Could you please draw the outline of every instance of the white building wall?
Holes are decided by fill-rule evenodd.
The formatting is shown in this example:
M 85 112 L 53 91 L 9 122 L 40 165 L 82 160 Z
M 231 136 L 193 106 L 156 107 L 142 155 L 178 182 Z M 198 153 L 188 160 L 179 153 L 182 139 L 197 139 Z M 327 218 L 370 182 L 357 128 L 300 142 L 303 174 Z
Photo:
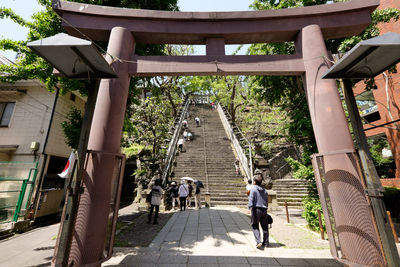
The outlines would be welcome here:
M 22 90 L 26 90 L 26 93 L 18 93 L 4 92 L 0 91 L 0 102 L 15 102 L 14 110 L 8 127 L 0 127 L 0 145 L 18 145 L 17 151 L 11 153 L 10 161 L 33 161 L 33 154 L 30 149 L 31 142 L 39 142 L 39 152 L 44 142 L 50 117 L 52 103 L 55 97 L 37 82 L 31 81 L 28 82 L 19 82 L 13 85 L 7 84 L 1 84 L 0 89 L 12 88 Z
M 68 93 L 62 96 L 59 96 L 56 107 L 56 111 L 53 118 L 53 122 L 51 128 L 45 153 L 47 154 L 64 157 L 68 157 L 70 154 L 72 149 L 65 142 L 65 137 L 62 130 L 61 123 L 65 121 L 69 112 L 73 106 L 81 111 L 83 116 L 84 111 L 85 101 L 80 97 L 76 96 L 74 101 L 70 100 L 71 93 Z
M 15 84 L 0 84 L 0 102 L 16 102 L 10 123 L 8 127 L 0 127 L 0 145 L 18 145 L 17 151 L 9 153 L 9 161 L 34 161 L 35 159 L 30 147 L 32 142 L 39 142 L 39 147 L 38 154 L 42 153 L 50 121 L 51 113 L 55 98 L 55 92 L 49 92 L 46 87 L 35 81 L 22 81 Z M 82 111 L 84 110 L 84 100 L 77 96 L 74 102 L 70 100 L 70 92 L 65 95 L 59 96 L 46 148 L 46 153 L 52 155 L 63 157 L 68 157 L 72 149 L 65 144 L 65 139 L 62 131 L 61 122 L 66 120 L 66 116 L 72 106 L 75 106 Z M 26 90 L 26 94 L 3 90 L 9 88 L 22 90 Z M 2 150 L 2 155 L 1 159 L 6 159 Z

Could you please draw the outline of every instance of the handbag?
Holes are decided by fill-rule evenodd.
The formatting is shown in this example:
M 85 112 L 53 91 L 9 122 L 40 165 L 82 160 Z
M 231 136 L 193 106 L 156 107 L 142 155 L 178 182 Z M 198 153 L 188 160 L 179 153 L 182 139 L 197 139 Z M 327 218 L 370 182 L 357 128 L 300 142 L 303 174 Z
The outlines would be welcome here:
M 146 198 L 146 202 L 151 203 L 152 197 L 152 191 L 148 194 L 147 194 Z
M 273 218 L 268 214 L 267 215 L 267 224 L 272 225 L 273 222 Z

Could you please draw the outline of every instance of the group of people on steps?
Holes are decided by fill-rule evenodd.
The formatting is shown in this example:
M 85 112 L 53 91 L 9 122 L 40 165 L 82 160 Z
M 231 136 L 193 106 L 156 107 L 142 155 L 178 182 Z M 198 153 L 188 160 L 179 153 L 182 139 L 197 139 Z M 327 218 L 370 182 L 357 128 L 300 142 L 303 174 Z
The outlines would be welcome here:
M 171 185 L 170 192 L 172 199 L 172 208 L 173 210 L 177 209 L 178 205 L 181 211 L 187 210 L 186 209 L 186 207 L 191 207 L 192 200 L 193 194 L 193 189 L 194 189 L 193 185 L 195 186 L 195 208 L 200 210 L 201 206 L 201 190 L 200 186 L 193 184 L 190 180 L 186 180 L 186 182 L 182 180 L 180 186 L 179 184 L 179 188 L 176 183 L 177 182 L 172 182 Z
M 171 182 L 171 186 L 169 190 L 172 200 L 172 208 L 174 211 L 178 205 L 181 211 L 185 211 L 187 207 L 191 207 L 191 205 L 193 194 L 193 186 L 191 181 L 189 180 L 185 183 L 182 179 L 180 186 L 177 186 L 176 182 Z M 163 190 L 161 186 L 161 179 L 156 179 L 151 187 L 151 194 L 150 207 L 147 224 L 151 224 L 152 215 L 154 214 L 153 224 L 158 224 L 159 206 L 160 206 L 163 193 Z M 195 185 L 195 209 L 201 209 L 201 189 L 199 185 Z
M 262 185 L 263 178 L 261 174 L 256 174 L 252 181 L 250 178 L 246 187 L 248 196 L 248 206 L 251 216 L 251 225 L 256 244 L 257 249 L 262 249 L 265 247 L 269 247 L 269 220 L 270 216 L 267 214 L 268 204 L 268 194 L 266 189 Z M 172 182 L 169 190 L 172 198 L 172 209 L 175 210 L 178 202 L 180 210 L 185 211 L 187 206 L 190 207 L 191 203 L 193 188 L 192 182 L 189 180 L 182 180 L 178 188 L 176 182 Z M 156 180 L 153 185 L 151 190 L 152 194 L 150 210 L 148 217 L 148 222 L 150 225 L 153 212 L 155 209 L 155 212 L 153 224 L 158 224 L 158 216 L 161 199 L 163 193 L 160 180 Z M 179 139 L 178 146 L 179 151 L 182 152 L 184 142 L 188 137 L 188 122 L 184 119 L 183 124 L 184 130 L 186 133 L 183 138 Z M 201 208 L 201 190 L 199 186 L 196 186 L 195 199 L 195 204 L 196 208 Z M 235 162 L 235 173 L 239 175 L 239 163 L 237 159 Z M 195 121 L 197 126 L 200 126 L 200 119 L 196 116 Z M 261 235 L 259 225 L 261 225 L 263 234 L 261 240 Z

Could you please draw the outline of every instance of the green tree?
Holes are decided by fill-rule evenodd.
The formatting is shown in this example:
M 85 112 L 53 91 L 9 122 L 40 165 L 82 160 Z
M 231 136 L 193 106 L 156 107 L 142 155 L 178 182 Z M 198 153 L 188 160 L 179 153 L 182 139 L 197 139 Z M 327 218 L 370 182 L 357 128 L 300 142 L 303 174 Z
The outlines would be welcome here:
M 79 90 L 84 91 L 85 83 L 70 80 L 53 75 L 53 67 L 26 47 L 27 42 L 51 36 L 63 31 L 59 17 L 55 14 L 51 8 L 51 0 L 39 0 L 39 4 L 45 7 L 45 10 L 34 14 L 31 21 L 27 21 L 8 8 L 0 7 L 0 19 L 7 18 L 28 29 L 27 41 L 16 41 L 9 39 L 0 39 L 0 50 L 11 50 L 18 53 L 18 57 L 14 65 L 0 65 L 0 72 L 8 74 L 0 77 L 0 81 L 12 83 L 19 80 L 37 79 L 46 85 L 51 92 L 56 85 L 61 85 L 61 91 Z
M 180 76 L 158 76 L 152 78 L 153 88 L 152 93 L 155 95 L 164 95 L 168 101 L 173 112 L 174 117 L 176 117 L 178 113 L 178 104 L 181 104 L 186 95 L 190 94 L 193 91 L 189 88 L 186 88 L 186 79 Z M 193 46 L 183 45 L 165 45 L 164 49 L 164 53 L 169 56 L 185 56 L 193 54 Z
M 65 141 L 67 145 L 74 149 L 78 149 L 80 134 L 81 126 L 83 121 L 83 117 L 81 113 L 77 108 L 74 107 L 73 106 L 67 115 L 67 120 L 61 123 L 65 138 Z
M 86 89 L 88 85 L 84 82 L 71 80 L 66 78 L 61 78 L 53 75 L 53 67 L 25 46 L 28 42 L 52 36 L 56 34 L 64 31 L 60 19 L 51 8 L 51 0 L 38 0 L 38 3 L 43 6 L 46 10 L 35 13 L 32 17 L 32 21 L 28 21 L 24 19 L 9 8 L 0 7 L 0 19 L 9 18 L 17 24 L 28 29 L 27 39 L 24 41 L 16 41 L 9 39 L 0 39 L 0 50 L 11 50 L 18 53 L 18 58 L 14 65 L 0 65 L 0 72 L 7 73 L 5 76 L 0 76 L 0 81 L 12 83 L 19 80 L 37 79 L 45 84 L 51 92 L 57 85 L 61 87 L 61 93 L 68 91 L 78 90 L 85 95 Z M 90 0 L 81 0 L 76 2 L 119 7 L 178 11 L 177 0 L 155 0 L 151 1 L 143 0 L 134 0 L 114 1 L 100 0 L 96 1 Z M 163 54 L 163 45 L 137 45 L 136 53 L 142 55 L 146 54 L 159 55 Z M 105 50 L 106 44 L 98 44 Z
M 253 90 L 261 98 L 271 105 L 277 105 L 288 112 L 290 120 L 290 124 L 288 124 L 288 132 L 290 139 L 304 148 L 304 152 L 303 158 L 309 163 L 309 155 L 316 152 L 316 148 L 314 136 L 303 86 L 300 77 L 275 76 L 271 77 L 263 76 L 256 76 L 255 81 L 258 85 Z M 381 22 L 388 22 L 392 20 L 398 20 L 399 16 L 399 10 L 392 8 L 376 10 L 372 13 L 372 22 L 360 35 L 342 39 L 327 40 L 327 47 L 332 53 L 345 52 L 349 50 L 359 42 L 379 35 L 379 31 L 377 24 Z M 288 8 L 323 4 L 333 1 L 321 0 L 284 0 L 280 1 L 270 0 L 255 0 L 251 6 L 254 9 L 258 10 Z M 261 44 L 252 45 L 249 49 L 248 54 L 266 54 L 270 55 L 279 54 L 293 54 L 295 50 L 293 41 L 283 43 Z M 335 0 L 334 2 L 344 2 Z
M 393 158 L 384 158 L 382 154 L 382 149 L 386 149 L 390 150 L 390 146 L 386 138 L 386 136 L 377 136 L 374 138 L 370 138 L 368 139 L 368 143 L 370 150 L 371 156 L 379 176 L 382 178 L 393 178 L 395 175 L 394 171 L 396 167 Z
M 142 168 L 138 176 L 139 176 L 136 182 L 146 186 L 152 177 L 158 173 L 162 173 L 162 160 L 165 158 L 168 138 L 170 137 L 169 131 L 173 121 L 172 111 L 166 103 L 165 99 L 153 96 L 142 100 L 139 105 L 134 105 L 133 109 L 136 110 L 129 119 L 129 131 L 124 131 L 124 140 L 125 146 L 124 150 L 131 150 L 136 149 L 137 152 L 141 154 Z M 137 150 L 138 146 L 142 148 L 142 151 Z

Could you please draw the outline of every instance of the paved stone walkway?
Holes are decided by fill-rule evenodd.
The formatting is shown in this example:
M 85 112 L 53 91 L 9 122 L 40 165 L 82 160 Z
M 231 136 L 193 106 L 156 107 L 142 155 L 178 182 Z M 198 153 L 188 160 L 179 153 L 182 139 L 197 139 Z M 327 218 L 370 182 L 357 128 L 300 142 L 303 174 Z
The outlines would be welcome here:
M 114 256 L 102 266 L 179 266 L 283 266 L 343 266 L 331 258 L 329 249 L 292 249 L 285 247 L 270 238 L 271 247 L 261 251 L 256 248 L 254 238 L 249 223 L 249 218 L 237 208 L 209 208 L 211 209 L 191 210 L 175 213 L 153 241 L 149 247 L 125 248 L 115 248 Z
M 48 226 L 38 228 L 22 234 L 18 234 L 6 240 L 0 241 L 0 267 L 13 267 L 38 266 L 42 267 L 51 265 L 51 261 L 54 251 L 59 224 L 55 224 Z

